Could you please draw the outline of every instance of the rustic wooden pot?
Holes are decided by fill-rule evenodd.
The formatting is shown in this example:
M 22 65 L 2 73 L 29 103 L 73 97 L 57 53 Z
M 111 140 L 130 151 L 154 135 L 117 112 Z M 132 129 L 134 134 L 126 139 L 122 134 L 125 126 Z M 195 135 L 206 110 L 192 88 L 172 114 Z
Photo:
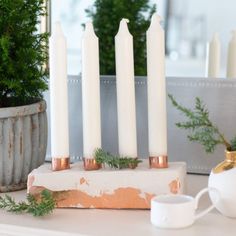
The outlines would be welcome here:
M 28 174 L 34 169 L 44 163 L 46 153 L 47 141 L 47 125 L 46 102 L 43 100 L 36 103 L 29 105 L 16 107 L 0 108 L 0 192 L 14 191 L 26 188 L 27 178 Z

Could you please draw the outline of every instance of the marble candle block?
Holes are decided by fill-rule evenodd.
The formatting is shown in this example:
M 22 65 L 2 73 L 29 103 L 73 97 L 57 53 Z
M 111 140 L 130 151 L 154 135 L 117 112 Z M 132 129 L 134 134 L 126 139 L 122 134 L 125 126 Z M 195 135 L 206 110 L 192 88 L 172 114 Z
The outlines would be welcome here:
M 136 169 L 132 169 L 114 170 L 107 168 L 94 171 L 84 171 L 82 162 L 71 165 L 71 169 L 55 172 L 51 171 L 51 164 L 45 164 L 34 170 L 28 175 L 28 193 L 32 194 L 37 197 L 43 189 L 47 189 L 51 191 L 57 202 L 57 207 L 62 208 L 98 208 L 133 209 L 150 209 L 150 201 L 152 197 L 161 194 L 166 194 L 171 193 L 176 194 L 180 194 L 184 193 L 186 172 L 186 164 L 183 162 L 169 162 L 169 168 L 161 169 L 150 169 L 149 167 L 148 160 L 144 160 Z

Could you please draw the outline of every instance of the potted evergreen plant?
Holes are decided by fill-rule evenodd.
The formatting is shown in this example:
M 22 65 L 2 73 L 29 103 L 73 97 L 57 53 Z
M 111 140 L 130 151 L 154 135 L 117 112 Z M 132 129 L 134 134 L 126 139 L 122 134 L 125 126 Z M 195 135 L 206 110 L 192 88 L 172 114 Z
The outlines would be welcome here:
M 47 128 L 46 105 L 42 94 L 47 88 L 47 77 L 48 73 L 45 65 L 48 59 L 47 48 L 47 41 L 48 37 L 47 33 L 39 34 L 37 28 L 41 17 L 46 15 L 45 0 L 14 0 L 10 1 L 0 0 L 0 192 L 12 191 L 24 188 L 26 187 L 27 176 L 30 171 L 43 163 L 45 158 L 47 141 Z

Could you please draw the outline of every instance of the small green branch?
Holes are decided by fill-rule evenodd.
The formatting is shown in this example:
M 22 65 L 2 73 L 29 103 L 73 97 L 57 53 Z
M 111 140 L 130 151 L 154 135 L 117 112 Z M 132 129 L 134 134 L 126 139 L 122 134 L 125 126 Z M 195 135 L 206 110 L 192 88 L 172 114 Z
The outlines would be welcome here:
M 43 190 L 41 193 L 40 200 L 37 200 L 33 195 L 29 194 L 28 193 L 27 200 L 27 201 L 18 202 L 18 203 L 11 197 L 8 195 L 3 196 L 5 197 L 0 196 L 0 208 L 3 209 L 7 210 L 9 212 L 18 213 L 16 214 L 28 213 L 33 215 L 34 216 L 43 216 L 52 213 L 52 212 L 56 205 L 56 203 L 51 193 L 47 190 Z
M 236 137 L 229 142 L 225 138 L 224 134 L 219 131 L 218 127 L 211 122 L 209 117 L 209 113 L 205 106 L 202 102 L 198 96 L 195 100 L 195 106 L 194 110 L 189 109 L 182 106 L 175 100 L 173 96 L 169 94 L 168 96 L 170 99 L 174 107 L 175 107 L 185 115 L 188 120 L 184 122 L 180 122 L 176 123 L 176 126 L 182 129 L 185 129 L 191 131 L 187 138 L 191 141 L 196 141 L 203 145 L 207 153 L 212 153 L 217 145 L 220 144 L 224 145 L 227 150 L 232 151 L 236 150 Z
M 98 164 L 106 164 L 110 167 L 116 169 L 122 169 L 129 168 L 133 169 L 137 167 L 138 164 L 142 162 L 140 159 L 133 158 L 129 157 L 122 157 L 110 154 L 111 153 L 106 152 L 101 149 L 96 149 L 95 154 L 95 159 Z

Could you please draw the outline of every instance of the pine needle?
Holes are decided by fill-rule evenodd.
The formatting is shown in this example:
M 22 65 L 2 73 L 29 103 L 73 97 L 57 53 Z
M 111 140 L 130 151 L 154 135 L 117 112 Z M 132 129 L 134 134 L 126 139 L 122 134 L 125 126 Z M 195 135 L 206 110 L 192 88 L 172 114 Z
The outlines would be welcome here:
M 29 194 L 27 195 L 27 199 L 26 201 L 22 201 L 17 203 L 12 197 L 6 194 L 4 197 L 0 196 L 0 208 L 3 209 L 7 210 L 9 212 L 18 213 L 16 214 L 28 213 L 33 215 L 34 216 L 42 216 L 50 214 L 52 212 L 56 205 L 56 203 L 51 193 L 47 190 L 42 190 L 39 202 L 33 195 Z
M 182 106 L 175 100 L 173 96 L 169 94 L 168 96 L 170 99 L 174 107 L 175 107 L 185 115 L 187 119 L 185 122 L 180 122 L 176 123 L 176 126 L 182 129 L 190 130 L 189 131 L 188 139 L 191 141 L 195 141 L 203 145 L 207 153 L 211 153 L 214 152 L 215 148 L 218 144 L 223 144 L 227 150 L 231 151 L 236 150 L 236 137 L 229 143 L 225 138 L 223 134 L 219 131 L 218 127 L 212 123 L 209 117 L 209 112 L 199 97 L 195 98 L 195 106 L 194 110 L 189 109 Z
M 236 151 L 236 136 L 230 141 L 231 148 L 232 149 L 228 151 Z
M 106 164 L 110 167 L 116 169 L 122 169 L 129 168 L 133 169 L 137 167 L 138 164 L 142 162 L 142 160 L 129 157 L 122 157 L 115 155 L 109 154 L 111 153 L 106 152 L 99 148 L 100 149 L 96 149 L 95 154 L 95 159 L 98 164 Z

